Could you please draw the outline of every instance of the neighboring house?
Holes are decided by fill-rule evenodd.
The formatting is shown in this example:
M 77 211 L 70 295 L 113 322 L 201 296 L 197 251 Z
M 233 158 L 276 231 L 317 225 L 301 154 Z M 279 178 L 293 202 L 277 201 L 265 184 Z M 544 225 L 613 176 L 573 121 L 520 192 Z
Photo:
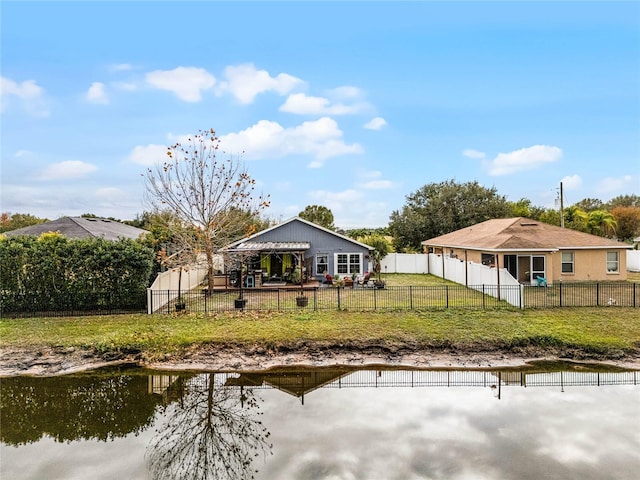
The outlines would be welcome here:
M 437 237 L 422 242 L 425 252 L 442 254 L 463 260 L 507 269 L 511 275 L 523 284 L 536 284 L 538 277 L 546 279 L 549 284 L 558 281 L 606 281 L 627 279 L 627 250 L 632 247 L 627 244 L 601 237 L 521 217 L 503 219 L 493 219 Z
M 369 246 L 298 217 L 293 217 L 287 221 L 254 234 L 238 241 L 222 249 L 222 254 L 242 256 L 249 271 L 259 272 L 255 282 L 277 282 L 286 281 L 293 268 L 303 262 L 305 277 L 321 281 L 326 274 L 345 276 L 361 274 L 370 269 L 370 253 L 373 249 Z
M 66 237 L 72 239 L 97 238 L 103 238 L 107 240 L 114 241 L 122 238 L 131 239 L 136 239 L 149 232 L 126 224 L 103 218 L 71 217 L 61 217 L 59 219 L 36 225 L 29 226 L 6 232 L 7 237 L 26 236 L 39 236 L 43 233 L 53 232 L 57 232 Z

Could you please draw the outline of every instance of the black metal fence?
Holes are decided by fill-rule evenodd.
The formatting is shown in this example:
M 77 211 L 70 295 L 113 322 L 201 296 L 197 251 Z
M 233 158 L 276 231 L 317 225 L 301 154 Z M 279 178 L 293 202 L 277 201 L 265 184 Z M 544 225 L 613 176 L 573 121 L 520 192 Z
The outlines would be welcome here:
M 528 308 L 591 307 L 640 307 L 640 284 L 625 282 L 606 283 L 559 283 L 545 287 L 500 286 L 502 298 L 496 298 L 497 288 L 491 285 L 470 288 L 460 285 L 414 286 L 388 286 L 384 288 L 311 288 L 302 290 L 289 288 L 230 289 L 212 291 L 194 290 L 181 292 L 181 301 L 178 301 L 178 292 L 169 290 L 149 290 L 146 298 L 141 295 L 132 295 L 125 298 L 115 298 L 111 295 L 96 293 L 90 296 L 68 295 L 61 301 L 58 297 L 55 301 L 39 293 L 35 294 L 9 295 L 0 293 L 0 317 L 69 316 L 152 312 L 157 313 L 173 313 L 177 311 L 198 312 L 213 312 L 243 310 L 275 310 L 279 311 L 298 310 L 349 310 L 354 311 L 452 309 L 505 309 Z M 511 304 L 504 300 L 509 297 Z
M 577 307 L 640 307 L 640 284 L 627 282 L 601 282 L 599 283 L 557 283 L 544 287 L 524 287 L 523 296 L 524 308 Z
M 568 284 L 544 287 L 501 286 L 502 295 L 511 299 L 515 297 L 517 301 L 510 303 L 489 294 L 498 290 L 495 286 L 470 288 L 460 285 L 420 286 L 394 286 L 383 288 L 335 288 L 293 289 L 229 289 L 210 292 L 198 290 L 182 292 L 181 301 L 177 301 L 177 291 L 149 291 L 149 311 L 156 313 L 169 313 L 182 310 L 193 312 L 211 312 L 235 310 L 341 310 L 364 311 L 387 310 L 456 309 L 494 309 L 609 306 L 616 307 L 640 307 L 640 289 L 636 283 L 596 283 L 591 284 Z
M 44 293 L 36 292 L 20 294 L 0 292 L 0 317 L 53 317 L 89 315 L 102 315 L 132 313 L 147 313 L 146 298 L 144 294 L 115 295 L 111 293 L 94 292 L 87 294 L 48 295 Z

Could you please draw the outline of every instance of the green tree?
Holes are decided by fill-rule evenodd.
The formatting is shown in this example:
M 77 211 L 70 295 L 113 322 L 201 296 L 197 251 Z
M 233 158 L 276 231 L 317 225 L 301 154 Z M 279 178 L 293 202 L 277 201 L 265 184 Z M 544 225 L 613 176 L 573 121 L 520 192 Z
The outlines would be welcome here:
M 303 211 L 299 212 L 298 216 L 304 219 L 328 229 L 335 230 L 333 214 L 329 208 L 319 205 L 307 205 Z
M 12 214 L 9 212 L 2 212 L 0 215 L 0 233 L 47 222 L 49 220 L 45 218 L 39 218 L 30 214 Z
M 619 207 L 640 207 L 640 196 L 634 194 L 620 195 L 613 198 L 606 203 L 606 209 L 610 211 L 614 208 Z
M 496 188 L 486 188 L 480 185 L 477 181 L 460 184 L 451 179 L 443 182 L 427 184 L 408 196 L 406 203 L 401 211 L 393 211 L 390 217 L 389 229 L 394 238 L 394 246 L 397 251 L 420 251 L 422 241 L 494 218 L 505 218 L 511 214 L 510 206 L 504 197 L 497 194 Z
M 574 204 L 576 206 L 587 213 L 596 210 L 601 210 L 604 208 L 604 204 L 601 200 L 593 198 L 585 198 Z
M 145 175 L 146 198 L 153 211 L 167 210 L 178 220 L 170 225 L 175 252 L 170 259 L 175 266 L 201 263 L 203 258 L 208 271 L 209 290 L 213 290 L 215 267 L 215 255 L 223 247 L 233 241 L 258 231 L 255 224 L 247 225 L 247 218 L 259 218 L 260 212 L 269 206 L 268 198 L 255 193 L 255 182 L 237 157 L 225 156 L 214 130 L 202 131 L 188 139 L 186 143 L 177 143 L 168 148 L 166 161 L 148 169 Z
M 588 213 L 587 224 L 587 228 L 589 233 L 602 236 L 611 236 L 615 235 L 617 224 L 615 218 L 611 213 L 601 210 L 593 210 Z
M 377 274 L 378 279 L 380 280 L 381 270 L 380 266 L 382 260 L 385 256 L 393 251 L 393 248 L 389 240 L 385 236 L 374 234 L 372 235 L 368 235 L 358 239 L 361 242 L 374 248 L 372 255 L 374 270 Z

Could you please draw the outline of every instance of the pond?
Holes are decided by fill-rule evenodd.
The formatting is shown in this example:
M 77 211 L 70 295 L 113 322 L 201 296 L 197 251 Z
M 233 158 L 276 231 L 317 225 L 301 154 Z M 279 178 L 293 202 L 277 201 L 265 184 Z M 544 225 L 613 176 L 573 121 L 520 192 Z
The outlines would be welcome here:
M 320 369 L 282 368 L 259 372 L 227 373 L 177 373 L 128 368 L 49 378 L 15 377 L 1 379 L 0 478 L 5 479 L 307 479 L 617 479 L 636 479 L 640 466 L 640 372 L 584 366 L 536 365 L 523 370 L 440 370 L 324 368 Z

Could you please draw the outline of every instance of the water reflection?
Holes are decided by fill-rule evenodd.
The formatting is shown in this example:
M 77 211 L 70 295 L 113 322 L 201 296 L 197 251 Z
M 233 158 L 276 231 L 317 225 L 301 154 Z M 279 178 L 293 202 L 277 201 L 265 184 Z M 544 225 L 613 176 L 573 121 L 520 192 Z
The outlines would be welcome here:
M 270 451 L 271 446 L 268 442 L 269 432 L 257 418 L 260 414 L 259 402 L 252 390 L 227 388 L 216 383 L 214 374 L 204 374 L 191 379 L 183 395 L 167 409 L 163 423 L 158 429 L 147 450 L 146 458 L 153 479 L 236 479 L 241 480 L 254 478 L 252 464 L 254 458 Z
M 516 479 L 523 478 L 633 478 L 640 466 L 639 372 L 590 369 L 549 371 L 546 366 L 519 371 L 375 370 L 340 368 L 312 369 L 275 369 L 261 372 L 181 374 L 127 370 L 50 378 L 4 378 L 1 382 L 0 413 L 3 456 L 0 478 L 44 478 L 86 478 L 86 472 L 76 466 L 79 458 L 88 458 L 87 450 L 105 463 L 101 478 L 116 478 L 112 460 L 130 453 L 125 478 L 156 479 L 211 478 L 243 479 L 248 478 L 446 478 Z M 69 445 L 67 449 L 55 449 L 48 439 Z

